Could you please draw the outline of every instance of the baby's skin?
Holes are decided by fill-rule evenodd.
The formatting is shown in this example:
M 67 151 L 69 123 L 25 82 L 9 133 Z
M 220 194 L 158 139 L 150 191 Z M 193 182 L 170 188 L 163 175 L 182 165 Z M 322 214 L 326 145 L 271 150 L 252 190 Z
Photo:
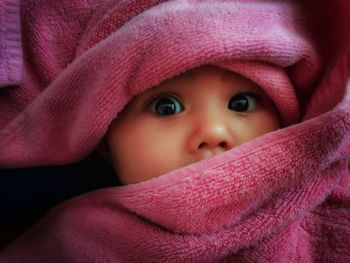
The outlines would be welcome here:
M 106 136 L 106 143 L 111 161 L 122 184 L 131 184 L 141 182 L 156 177 L 173 170 L 226 151 L 280 127 L 279 115 L 272 101 L 258 85 L 243 77 L 227 70 L 211 66 L 202 66 L 170 79 L 153 88 L 147 90 L 134 98 L 123 110 L 111 124 Z

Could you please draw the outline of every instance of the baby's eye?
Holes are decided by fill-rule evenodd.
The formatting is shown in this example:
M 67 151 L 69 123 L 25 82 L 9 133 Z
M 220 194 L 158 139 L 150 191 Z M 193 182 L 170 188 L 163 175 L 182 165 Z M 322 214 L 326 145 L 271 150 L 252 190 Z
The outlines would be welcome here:
M 182 111 L 183 111 L 183 107 L 180 101 L 177 99 L 171 96 L 162 96 L 164 97 L 157 98 L 152 101 L 150 105 L 152 112 L 158 115 L 164 116 L 176 114 Z
M 254 95 L 242 94 L 238 94 L 240 95 L 233 96 L 230 100 L 228 104 L 228 108 L 231 110 L 238 112 L 249 112 L 255 110 L 255 109 L 257 105 L 257 99 Z

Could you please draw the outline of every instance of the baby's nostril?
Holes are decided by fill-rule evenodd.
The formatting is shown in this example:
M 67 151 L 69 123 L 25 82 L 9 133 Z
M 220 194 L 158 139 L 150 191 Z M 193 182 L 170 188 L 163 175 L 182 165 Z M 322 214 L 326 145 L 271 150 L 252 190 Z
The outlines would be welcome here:
M 220 145 L 219 146 L 226 149 L 227 147 L 227 143 L 226 142 L 222 142 L 218 144 Z
M 216 146 L 226 149 L 228 145 L 227 146 L 227 142 L 223 141 L 224 142 L 221 142 Z M 204 142 L 202 142 L 198 147 L 198 149 L 200 149 L 208 147 L 208 144 Z
M 198 150 L 199 149 L 206 147 L 207 143 L 203 142 L 198 146 Z

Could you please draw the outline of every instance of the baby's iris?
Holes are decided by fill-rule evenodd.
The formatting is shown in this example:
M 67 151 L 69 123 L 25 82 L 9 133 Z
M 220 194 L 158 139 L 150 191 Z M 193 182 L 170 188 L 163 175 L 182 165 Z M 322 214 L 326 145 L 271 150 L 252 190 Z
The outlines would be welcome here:
M 154 100 L 151 104 L 151 108 L 152 112 L 158 115 L 164 116 L 176 114 L 182 111 L 183 111 L 183 107 L 181 103 L 176 98 L 169 96 L 164 96 L 166 97 L 161 97 Z
M 231 110 L 238 112 L 249 112 L 255 110 L 257 103 L 255 96 L 246 94 L 240 94 L 231 98 L 228 104 L 228 108 Z

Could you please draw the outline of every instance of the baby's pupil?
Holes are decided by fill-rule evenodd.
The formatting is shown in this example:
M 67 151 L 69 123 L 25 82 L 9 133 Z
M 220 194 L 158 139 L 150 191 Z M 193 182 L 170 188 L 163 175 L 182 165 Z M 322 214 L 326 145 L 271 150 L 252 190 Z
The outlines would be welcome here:
M 163 98 L 158 101 L 155 108 L 156 108 L 156 110 L 157 114 L 162 115 L 169 115 L 174 114 L 176 110 L 176 106 L 174 102 L 170 99 L 166 98 Z
M 232 98 L 231 99 L 229 103 L 229 109 L 239 112 L 244 112 L 248 110 L 249 108 L 249 102 L 246 96 L 240 95 L 239 95 Z

